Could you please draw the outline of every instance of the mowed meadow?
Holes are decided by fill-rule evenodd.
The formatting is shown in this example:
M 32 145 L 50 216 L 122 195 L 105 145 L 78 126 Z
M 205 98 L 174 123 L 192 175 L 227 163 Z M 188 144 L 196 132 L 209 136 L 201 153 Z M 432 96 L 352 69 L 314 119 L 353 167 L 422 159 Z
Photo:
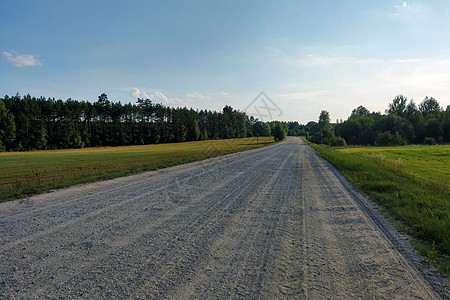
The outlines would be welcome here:
M 350 153 L 362 157 L 373 157 L 387 165 L 396 168 L 412 177 L 429 184 L 434 185 L 439 185 L 445 187 L 450 188 L 450 145 L 421 146 L 382 147 L 353 147 L 337 149 L 343 153 Z
M 442 272 L 449 274 L 450 270 L 449 260 L 450 246 L 450 145 L 426 146 L 374 147 L 354 147 L 332 148 L 320 145 L 310 144 L 317 152 L 321 156 L 327 160 L 343 173 L 356 188 L 368 195 L 370 199 L 380 204 L 388 216 L 392 218 L 398 227 L 416 238 L 415 243 L 418 250 L 427 257 L 429 261 L 438 266 Z
M 144 145 L 140 146 L 105 147 L 78 149 L 17 152 L 6 152 L 0 153 L 0 201 L 8 200 L 72 185 L 103 179 L 108 179 L 134 173 L 162 168 L 195 161 L 217 156 L 266 146 L 274 143 L 273 137 L 261 137 L 257 138 L 246 138 L 219 140 L 212 140 L 177 143 Z

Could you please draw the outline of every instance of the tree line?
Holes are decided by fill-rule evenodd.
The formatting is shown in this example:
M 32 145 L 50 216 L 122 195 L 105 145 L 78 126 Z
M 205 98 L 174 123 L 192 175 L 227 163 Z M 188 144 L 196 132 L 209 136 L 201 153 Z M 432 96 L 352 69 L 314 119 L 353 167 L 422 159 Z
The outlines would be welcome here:
M 276 123 L 272 124 L 266 123 L 226 105 L 221 112 L 205 110 L 195 110 L 184 107 L 172 108 L 159 103 L 155 103 L 148 99 L 138 99 L 136 103 L 111 102 L 106 94 L 101 94 L 95 102 L 81 101 L 70 99 L 65 101 L 42 97 L 38 98 L 28 95 L 22 96 L 16 95 L 11 97 L 7 95 L 0 100 L 0 151 L 14 151 L 112 146 L 135 145 L 217 139 L 238 138 L 256 136 L 270 136 L 272 131 L 271 126 L 275 127 Z
M 0 100 L 0 151 L 14 151 L 112 146 L 136 145 L 216 139 L 223 139 L 273 135 L 276 141 L 281 141 L 287 136 L 305 136 L 313 142 L 336 146 L 353 145 L 392 145 L 450 143 L 450 105 L 444 110 L 436 99 L 427 97 L 418 105 L 413 101 L 402 95 L 395 96 L 383 115 L 379 112 L 371 112 L 363 106 L 356 107 L 346 121 L 338 120 L 332 124 L 330 120 L 330 114 L 325 110 L 321 111 L 318 122 L 312 121 L 304 125 L 294 122 L 264 122 L 226 105 L 221 112 L 183 108 L 174 108 L 153 102 L 149 99 L 137 99 L 136 103 L 111 102 L 103 92 L 94 103 L 69 99 L 65 101 L 59 99 L 16 95 L 11 97 L 7 95 Z
M 377 112 L 371 112 L 362 105 L 354 109 L 349 117 L 346 121 L 338 121 L 332 125 L 330 122 L 330 117 L 328 112 L 324 110 L 320 114 L 318 122 L 309 122 L 305 127 L 305 131 L 308 138 L 315 143 L 322 143 L 335 146 L 352 145 L 369 145 L 388 146 L 412 144 L 425 144 L 450 143 L 450 106 L 447 106 L 445 110 L 441 107 L 438 101 L 432 97 L 427 97 L 418 105 L 412 100 L 408 101 L 407 97 L 398 94 L 388 106 L 384 114 Z

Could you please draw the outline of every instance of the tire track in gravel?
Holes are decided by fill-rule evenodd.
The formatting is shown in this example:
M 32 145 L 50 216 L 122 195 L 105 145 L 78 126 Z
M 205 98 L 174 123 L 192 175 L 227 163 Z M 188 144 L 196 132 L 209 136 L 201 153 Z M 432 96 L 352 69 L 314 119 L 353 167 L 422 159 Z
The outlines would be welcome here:
M 211 207 L 206 210 L 199 216 L 190 222 L 187 227 L 184 221 L 178 230 L 173 230 L 178 236 L 183 235 L 188 232 L 195 237 L 195 240 L 189 242 L 189 246 L 194 247 L 194 245 L 201 245 L 201 249 L 192 249 L 195 250 L 206 250 L 209 246 L 208 240 L 212 241 L 216 237 L 221 234 L 222 228 L 229 222 L 230 214 L 221 212 L 233 211 L 243 203 L 244 199 L 239 199 L 244 191 L 237 189 L 228 192 L 224 195 L 220 196 L 221 192 L 217 193 L 216 197 L 222 199 L 217 202 L 213 203 Z M 190 271 L 189 269 L 196 267 L 194 264 L 203 253 L 199 253 L 193 256 L 191 251 L 191 260 L 188 264 L 184 262 L 179 257 L 183 258 L 184 254 L 180 253 L 173 254 L 178 257 L 177 262 L 168 269 L 163 266 L 152 277 L 157 279 L 156 284 L 151 280 L 143 284 L 141 289 L 145 292 L 150 285 L 152 292 L 150 296 L 161 297 L 161 292 L 170 280 L 176 275 L 175 278 L 184 277 L 185 273 Z M 235 182 L 234 185 L 241 184 L 249 187 L 255 186 L 257 177 L 247 177 Z M 176 249 L 176 241 L 171 240 L 171 243 L 163 248 L 172 250 Z M 146 263 L 155 260 L 152 256 Z M 202 229 L 206 229 L 206 234 L 202 235 Z M 256 169 L 260 164 L 251 167 Z M 177 263 L 181 260 L 183 263 Z M 181 250 L 185 251 L 185 247 Z M 204 240 L 198 238 L 199 236 Z
M 262 288 L 263 272 L 257 271 L 267 269 L 269 253 L 271 249 L 269 241 L 273 240 L 277 221 L 277 215 L 269 219 L 269 224 L 259 222 L 255 224 L 248 224 L 248 219 L 254 217 L 254 210 L 263 210 L 260 206 L 263 200 L 274 191 L 279 179 L 284 167 L 289 160 L 286 159 L 274 165 L 269 165 L 270 169 L 275 171 L 268 174 L 268 179 L 261 189 L 258 193 L 253 192 L 249 197 L 248 205 L 242 208 L 240 213 L 238 213 L 234 216 L 230 226 L 226 228 L 220 239 L 220 244 L 215 243 L 212 247 L 212 252 L 205 268 L 208 272 L 204 273 L 199 273 L 197 277 L 192 280 L 190 284 L 179 290 L 179 294 L 172 294 L 170 298 L 177 299 L 186 297 L 191 298 L 201 297 L 205 290 L 208 294 L 212 294 L 216 297 L 231 297 L 231 298 L 252 296 L 257 297 Z M 208 278 L 207 273 L 212 269 L 221 269 L 217 272 L 229 274 L 227 279 L 234 284 L 231 285 L 223 285 L 217 288 L 217 278 Z M 224 252 L 233 254 L 232 250 L 237 248 L 241 250 L 241 264 L 230 265 L 229 262 L 234 260 L 234 257 L 222 257 Z M 271 206 L 263 209 L 278 214 L 279 208 Z M 255 259 L 259 254 L 262 259 Z M 288 157 L 292 156 L 292 148 Z M 224 245 L 224 241 L 232 242 Z M 231 251 L 224 250 L 224 246 Z M 201 282 L 201 286 L 195 285 Z M 263 254 L 257 253 L 263 251 Z
M 74 222 L 79 222 L 93 214 L 105 213 L 106 211 L 115 207 L 127 204 L 132 201 L 137 199 L 135 190 L 138 186 L 141 192 L 138 197 L 142 197 L 142 190 L 146 191 L 145 186 L 150 186 L 154 183 L 166 182 L 166 184 L 159 187 L 156 191 L 167 189 L 171 178 L 176 178 L 181 175 L 185 180 L 205 174 L 212 174 L 208 167 L 214 164 L 215 172 L 220 168 L 228 168 L 234 164 L 238 164 L 245 160 L 260 159 L 267 150 L 263 148 L 261 152 L 247 151 L 251 155 L 244 157 L 230 160 L 233 154 L 227 156 L 226 164 L 221 163 L 222 157 L 215 160 L 209 160 L 202 162 L 203 173 L 193 175 L 189 172 L 195 169 L 198 173 L 198 164 L 190 165 L 185 165 L 185 169 L 176 167 L 152 172 L 146 174 L 154 174 L 159 176 L 137 175 L 130 177 L 126 177 L 109 182 L 102 182 L 82 187 L 79 193 L 72 191 L 76 194 L 69 197 L 53 197 L 53 199 L 48 199 L 47 195 L 41 195 L 26 199 L 18 200 L 18 203 L 9 202 L 5 204 L 3 208 L 6 213 L 9 205 L 13 204 L 14 215 L 8 218 L 8 227 L 2 225 L 1 230 L 7 231 L 9 235 L 15 237 L 15 243 L 19 243 L 17 236 L 19 233 L 30 238 L 27 234 L 28 230 L 34 231 L 36 226 L 45 227 L 53 227 L 57 224 L 62 227 L 70 225 Z M 40 218 L 40 213 L 48 214 L 50 210 L 54 210 L 50 224 L 39 224 L 44 220 Z M 21 219 L 30 218 L 36 222 L 31 222 L 25 227 L 21 226 Z M 72 211 L 79 212 L 78 216 L 68 216 L 66 211 Z M 95 210 L 90 214 L 85 214 L 83 210 L 84 205 L 90 210 Z M 122 197 L 117 199 L 109 196 L 119 192 Z M 2 240 L 0 246 L 7 244 L 14 245 L 6 240 Z M 98 202 L 94 200 L 98 198 L 104 198 L 104 201 Z M 45 204 L 40 206 L 41 199 L 45 199 Z M 98 189 L 106 184 L 107 189 Z M 60 210 L 62 204 L 65 208 L 64 212 Z M 120 184 L 114 185 L 110 184 L 115 181 Z M 17 234 L 11 234 L 13 230 L 17 230 Z M 151 190 L 147 195 L 155 192 L 155 190 Z M 123 192 L 128 190 L 128 194 Z M 64 196 L 64 190 L 61 191 Z
M 118 214 L 117 209 L 117 203 L 109 206 L 106 215 L 104 208 L 95 210 L 82 218 L 77 218 L 74 220 L 63 223 L 64 227 L 77 224 L 78 237 L 77 237 L 80 242 L 76 244 L 83 246 L 88 240 L 88 249 L 80 249 L 83 250 L 89 250 L 90 254 L 87 258 L 91 258 L 95 261 L 106 255 L 104 240 L 108 238 L 114 243 L 114 250 L 125 245 L 129 245 L 132 241 L 129 237 L 131 232 L 139 232 L 139 226 L 146 223 L 139 222 L 140 218 L 136 217 L 145 214 L 146 201 L 145 197 L 138 197 L 139 200 L 145 200 L 140 202 L 145 207 L 126 207 L 126 213 Z M 50 235 L 55 231 L 63 229 L 60 225 L 56 225 L 49 230 L 40 231 L 39 234 L 31 236 L 33 240 L 37 236 L 46 236 L 45 243 L 58 244 L 58 242 L 63 242 L 63 250 L 71 250 L 78 245 L 67 241 L 61 240 L 60 236 Z M 170 221 L 170 217 L 176 216 L 183 210 L 184 206 L 178 206 L 171 209 L 163 208 L 169 212 L 162 220 L 156 218 L 151 224 L 151 226 L 146 226 L 146 231 L 153 229 L 157 231 L 159 226 L 165 222 Z M 109 232 L 111 236 L 115 230 L 111 230 L 108 225 L 115 223 L 121 224 L 116 230 L 120 230 L 123 238 L 118 241 L 112 237 L 104 236 L 105 231 Z M 81 274 L 80 276 L 85 273 L 85 269 L 89 268 L 93 262 L 82 259 L 78 267 L 79 270 L 71 272 L 72 277 Z M 220 184 L 216 183 L 214 190 L 218 189 L 233 180 L 237 182 L 237 178 L 243 175 L 242 171 L 235 175 L 224 177 L 224 183 Z M 27 253 L 27 258 L 36 257 L 51 257 L 50 253 L 42 253 L 41 249 L 35 249 L 33 253 Z M 97 249 L 93 249 L 90 241 L 89 236 L 95 235 L 96 232 L 102 232 L 96 236 L 95 243 L 104 247 Z M 166 202 L 165 197 L 160 197 L 156 203 L 159 207 Z M 270 156 L 263 159 L 259 159 L 254 166 L 265 163 L 265 159 L 271 158 Z M 56 265 L 50 260 L 47 266 L 54 269 Z M 77 258 L 71 255 L 63 260 L 70 261 Z M 123 223 L 126 218 L 131 219 L 132 223 Z M 95 219 L 92 215 L 98 216 L 101 213 L 105 214 Z M 185 215 L 193 216 L 196 214 L 191 212 Z M 109 217 L 111 212 L 115 214 L 114 218 Z M 206 197 L 202 197 L 196 202 L 199 202 Z M 141 237 L 134 235 L 134 240 Z M 206 203 L 202 203 L 204 211 Z M 214 202 L 211 202 L 212 205 L 218 205 Z M 143 196 L 147 196 L 152 193 L 148 193 Z M 27 244 L 24 250 L 29 248 Z M 22 247 L 25 242 L 21 241 Z M 96 226 L 97 222 L 101 227 Z M 210 189 L 207 194 L 211 194 Z M 72 250 L 68 253 L 72 255 Z M 253 160 L 247 160 L 249 163 Z M 130 200 L 136 200 L 134 197 Z M 125 202 L 131 202 L 129 199 Z M 37 278 L 43 280 L 46 278 Z M 118 203 L 123 205 L 123 202 Z M 104 265 L 108 264 L 105 261 Z M 156 192 L 162 188 L 159 188 Z M 153 217 L 159 217 L 154 215 Z
M 285 143 L 198 162 L 94 184 L 79 186 L 23 200 L 0 204 L 0 297 L 5 299 L 26 298 L 91 298 L 184 299 L 246 298 L 251 299 L 319 299 L 324 298 L 347 299 L 376 298 L 382 299 L 401 298 L 440 299 L 415 266 L 396 249 L 400 239 L 335 170 L 322 160 L 298 138 L 289 138 Z M 444 287 L 440 291 L 442 298 L 448 298 L 448 290 Z

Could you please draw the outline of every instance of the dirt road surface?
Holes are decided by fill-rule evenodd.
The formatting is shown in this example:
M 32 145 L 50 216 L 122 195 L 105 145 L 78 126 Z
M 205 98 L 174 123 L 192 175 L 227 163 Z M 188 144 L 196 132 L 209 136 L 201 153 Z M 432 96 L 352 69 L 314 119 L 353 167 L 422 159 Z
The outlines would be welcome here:
M 397 250 L 397 238 L 361 196 L 354 192 L 345 180 L 298 138 L 289 138 L 286 142 L 268 147 L 133 176 L 65 189 L 25 199 L 0 204 L 0 299 L 40 298 L 71 298 L 196 299 L 437 299 L 446 297 L 446 291 L 437 293 L 413 263 Z

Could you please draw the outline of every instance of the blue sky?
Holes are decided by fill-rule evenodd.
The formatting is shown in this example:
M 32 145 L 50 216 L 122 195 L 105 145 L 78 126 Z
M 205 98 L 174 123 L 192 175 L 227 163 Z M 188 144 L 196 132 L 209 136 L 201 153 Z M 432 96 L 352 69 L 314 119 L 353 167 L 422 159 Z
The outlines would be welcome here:
M 135 102 L 138 97 L 147 97 L 167 105 L 220 110 L 227 104 L 253 115 L 248 106 L 262 90 L 279 109 L 276 120 L 296 120 L 302 123 L 317 119 L 321 110 L 328 110 L 333 121 L 347 118 L 355 107 L 363 105 L 372 111 L 384 111 L 391 100 L 400 93 L 419 103 L 427 96 L 434 96 L 444 108 L 450 104 L 450 4 L 449 0 L 409 1 L 381 0 L 377 1 L 350 0 L 336 1 L 170 1 L 51 1 L 1 0 L 0 5 L 0 95 L 29 94 L 36 96 L 95 101 L 104 91 L 112 101 Z

